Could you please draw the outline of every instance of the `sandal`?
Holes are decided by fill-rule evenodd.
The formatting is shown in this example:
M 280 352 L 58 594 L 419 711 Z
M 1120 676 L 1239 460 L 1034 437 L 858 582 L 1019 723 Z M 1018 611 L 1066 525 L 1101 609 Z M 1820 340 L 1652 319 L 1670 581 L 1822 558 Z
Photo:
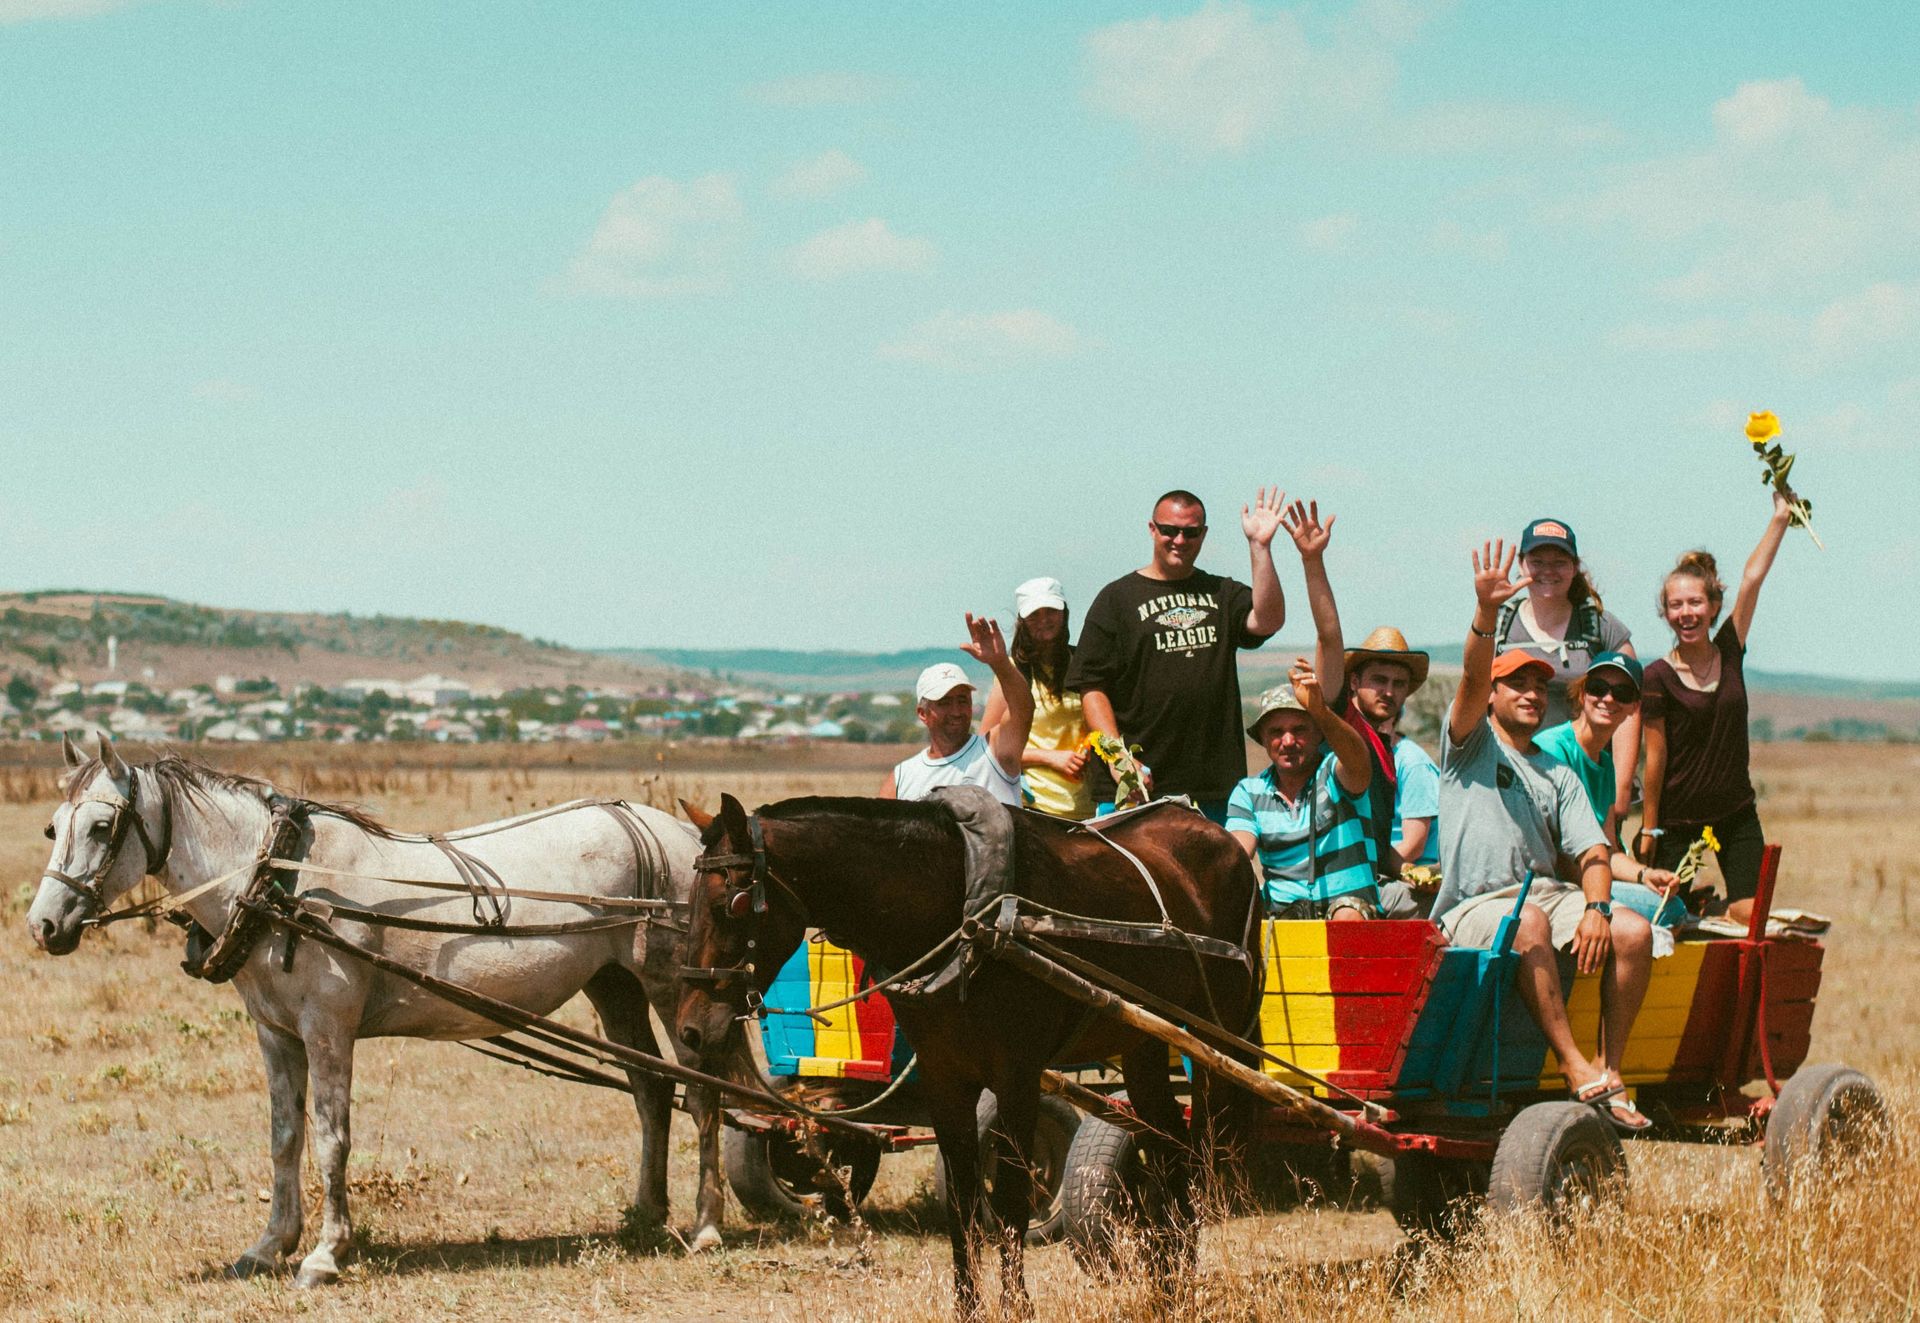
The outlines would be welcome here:
M 1624 1093 L 1624 1085 L 1614 1085 L 1604 1072 L 1572 1092 L 1572 1099 L 1577 1102 L 1588 1104 L 1602 1110 L 1609 1110 L 1603 1106 Z
M 1603 1110 L 1608 1119 L 1619 1132 L 1628 1135 L 1639 1134 L 1651 1129 L 1653 1124 L 1652 1120 L 1639 1111 L 1634 1101 L 1625 1094 L 1625 1087 L 1623 1082 L 1614 1087 L 1614 1095 L 1607 1102 Z

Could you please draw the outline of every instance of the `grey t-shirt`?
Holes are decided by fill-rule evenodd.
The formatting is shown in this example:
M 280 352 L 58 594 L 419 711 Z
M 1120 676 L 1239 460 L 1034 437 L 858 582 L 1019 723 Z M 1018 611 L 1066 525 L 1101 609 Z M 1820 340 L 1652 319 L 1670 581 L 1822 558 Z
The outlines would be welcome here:
M 1520 753 L 1499 740 L 1488 718 L 1483 718 L 1458 746 L 1443 729 L 1439 820 L 1442 884 L 1431 914 L 1436 919 L 1467 898 L 1517 884 L 1529 873 L 1578 882 L 1570 862 L 1604 840 L 1582 783 L 1571 769 L 1542 750 Z

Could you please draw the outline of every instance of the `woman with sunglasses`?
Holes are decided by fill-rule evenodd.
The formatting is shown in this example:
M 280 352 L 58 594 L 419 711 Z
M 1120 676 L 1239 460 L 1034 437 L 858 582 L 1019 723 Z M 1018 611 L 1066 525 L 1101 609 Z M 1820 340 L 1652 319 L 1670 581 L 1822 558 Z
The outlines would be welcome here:
M 1057 817 L 1081 821 L 1093 815 L 1094 801 L 1085 775 L 1089 752 L 1082 746 L 1088 731 L 1079 694 L 1063 687 L 1074 650 L 1069 642 L 1070 618 L 1060 581 L 1042 576 L 1025 582 L 1015 589 L 1017 621 L 1010 649 L 1012 661 L 1031 688 L 1034 707 L 1028 738 L 1022 754 L 1022 796 L 1027 806 Z M 997 680 L 989 695 L 981 722 L 983 732 L 991 730 L 1009 714 L 1006 695 Z
M 1520 563 L 1528 593 L 1510 600 L 1500 611 L 1494 631 L 1495 650 L 1520 649 L 1554 666 L 1556 684 L 1550 685 L 1543 722 L 1547 727 L 1573 719 L 1577 684 L 1597 656 L 1610 653 L 1635 657 L 1629 628 L 1604 605 L 1579 556 L 1574 530 L 1562 520 L 1542 517 L 1531 522 L 1522 534 Z M 1640 756 L 1640 716 L 1637 709 L 1622 721 L 1614 736 L 1616 779 L 1612 792 L 1597 792 L 1594 801 L 1610 838 L 1615 836 L 1634 799 L 1633 775 Z
M 1717 858 L 1727 891 L 1726 917 L 1736 922 L 1748 921 L 1765 844 L 1749 770 L 1748 704 L 1743 671 L 1746 646 L 1759 594 L 1791 522 L 1792 494 L 1775 492 L 1770 522 L 1745 565 L 1736 602 L 1726 621 L 1715 628 L 1726 594 L 1713 557 L 1703 549 L 1685 553 L 1663 582 L 1657 604 L 1676 641 L 1672 651 L 1647 667 L 1645 724 L 1647 758 L 1643 828 L 1634 846 L 1638 857 L 1664 867 L 1674 867 L 1709 825 L 1718 841 Z
M 1567 688 L 1575 710 L 1571 720 L 1541 731 L 1535 738 L 1535 745 L 1570 768 L 1586 788 L 1596 816 L 1612 848 L 1611 868 L 1616 882 L 1612 898 L 1653 922 L 1677 920 L 1682 910 L 1677 901 L 1668 905 L 1665 895 L 1677 879 L 1672 872 L 1643 865 L 1624 852 L 1602 805 L 1611 802 L 1617 782 L 1613 748 L 1614 737 L 1621 725 L 1640 712 L 1643 672 L 1637 659 L 1620 652 L 1604 652 L 1595 656 L 1585 675 Z

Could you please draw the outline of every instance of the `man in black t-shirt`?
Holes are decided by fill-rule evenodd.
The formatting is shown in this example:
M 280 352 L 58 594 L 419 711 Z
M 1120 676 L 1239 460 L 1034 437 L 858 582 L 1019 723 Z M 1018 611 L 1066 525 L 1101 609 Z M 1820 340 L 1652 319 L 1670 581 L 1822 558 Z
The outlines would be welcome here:
M 1243 507 L 1242 526 L 1250 548 L 1252 586 L 1196 569 L 1195 564 L 1208 528 L 1201 499 L 1184 489 L 1168 492 L 1155 503 L 1149 527 L 1154 552 L 1150 564 L 1103 587 L 1087 611 L 1066 686 L 1081 693 L 1087 726 L 1140 746 L 1156 795 L 1188 795 L 1216 822 L 1224 822 L 1227 797 L 1246 771 L 1236 650 L 1259 647 L 1284 624 L 1285 606 L 1270 547 L 1281 524 L 1284 494 L 1263 488 L 1252 505 Z M 1102 764 L 1091 762 L 1096 800 L 1111 801 L 1113 788 Z

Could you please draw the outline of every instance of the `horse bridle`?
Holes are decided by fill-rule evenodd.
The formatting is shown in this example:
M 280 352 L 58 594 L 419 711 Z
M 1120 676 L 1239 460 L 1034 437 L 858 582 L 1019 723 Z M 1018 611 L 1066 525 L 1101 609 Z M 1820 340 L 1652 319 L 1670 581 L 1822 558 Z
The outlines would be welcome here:
M 103 891 L 106 880 L 117 863 L 130 830 L 138 837 L 144 852 L 144 875 L 157 876 L 166 864 L 171 847 L 171 802 L 163 786 L 160 790 L 161 817 L 160 840 L 157 846 L 148 832 L 139 808 L 139 778 L 137 769 L 128 768 L 128 794 L 124 797 L 89 794 L 74 802 L 74 810 L 87 803 L 102 803 L 111 807 L 107 845 L 100 864 L 86 876 L 77 876 L 52 865 L 42 872 L 80 895 L 85 903 L 83 921 L 93 919 L 107 909 Z M 61 863 L 70 862 L 77 834 L 70 830 Z M 57 836 L 51 823 L 45 831 L 50 839 Z
M 716 993 L 726 993 L 738 979 L 744 986 L 756 973 L 755 955 L 760 944 L 761 926 L 771 909 L 770 893 L 775 889 L 784 894 L 805 924 L 809 911 L 802 897 L 769 866 L 761 819 L 756 813 L 746 819 L 751 853 L 704 853 L 693 862 L 696 877 L 719 873 L 731 888 L 724 902 L 715 908 L 732 918 L 748 921 L 747 958 L 737 965 L 717 967 L 682 965 L 679 972 L 683 981 L 712 983 Z M 749 871 L 744 885 L 733 887 L 733 872 L 744 869 Z M 745 999 L 754 1011 L 759 994 L 747 986 Z

